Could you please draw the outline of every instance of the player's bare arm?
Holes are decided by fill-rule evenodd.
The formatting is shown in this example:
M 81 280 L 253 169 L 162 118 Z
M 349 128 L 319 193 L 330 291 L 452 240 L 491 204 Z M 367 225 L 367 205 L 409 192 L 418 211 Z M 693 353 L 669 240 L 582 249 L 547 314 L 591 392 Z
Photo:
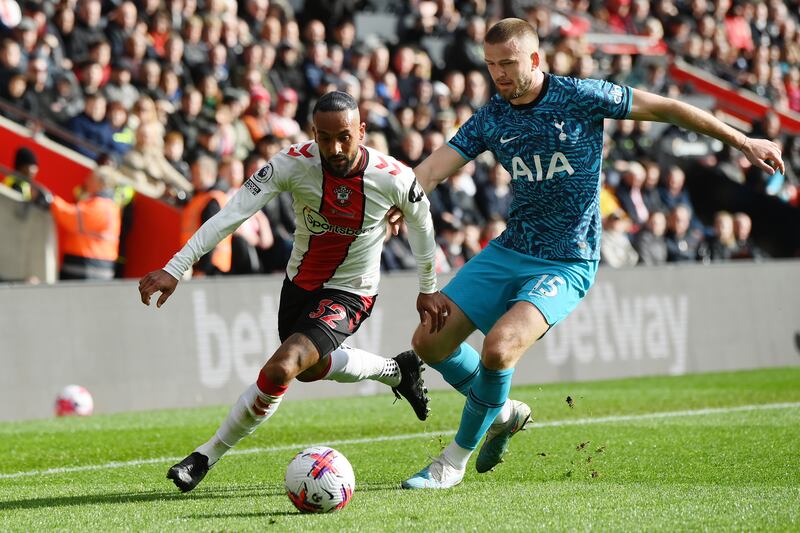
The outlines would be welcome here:
M 632 109 L 629 118 L 635 120 L 643 120 L 670 123 L 686 129 L 710 136 L 738 149 L 756 166 L 771 174 L 778 170 L 785 172 L 780 149 L 774 142 L 764 139 L 754 139 L 725 124 L 709 113 L 689 104 L 634 88 Z
M 456 150 L 445 144 L 436 150 L 418 165 L 414 169 L 417 180 L 427 195 L 440 183 L 453 174 L 468 162 Z M 397 235 L 403 219 L 403 214 L 398 208 L 394 207 L 387 214 L 387 219 L 393 234 Z
M 142 303 L 149 306 L 151 297 L 155 293 L 161 291 L 155 307 L 159 308 L 163 305 L 175 290 L 179 281 L 164 270 L 159 269 L 149 273 L 142 278 L 139 283 L 139 290 Z
M 414 168 L 414 172 L 420 185 L 421 185 L 426 194 L 431 192 L 437 185 L 453 174 L 468 162 L 455 150 L 446 144 L 437 149 Z

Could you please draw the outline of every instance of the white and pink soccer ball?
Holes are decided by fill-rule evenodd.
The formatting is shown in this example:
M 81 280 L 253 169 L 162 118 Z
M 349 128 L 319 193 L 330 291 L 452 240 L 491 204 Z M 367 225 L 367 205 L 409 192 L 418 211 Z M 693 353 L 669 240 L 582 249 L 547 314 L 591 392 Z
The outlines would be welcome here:
M 93 412 L 94 403 L 91 395 L 87 389 L 78 385 L 67 385 L 57 396 L 55 407 L 55 412 L 56 416 L 90 416 Z
M 299 452 L 288 465 L 285 476 L 285 487 L 289 498 L 297 509 L 305 513 L 324 513 L 331 512 L 344 508 L 352 498 L 355 488 L 355 477 L 352 467 L 346 457 L 334 449 L 323 446 L 314 446 Z

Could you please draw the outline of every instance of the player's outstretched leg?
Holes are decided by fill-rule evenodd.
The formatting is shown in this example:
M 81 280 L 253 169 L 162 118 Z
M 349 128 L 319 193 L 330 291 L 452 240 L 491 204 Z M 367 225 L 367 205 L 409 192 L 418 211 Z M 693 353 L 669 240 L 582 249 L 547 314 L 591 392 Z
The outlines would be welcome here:
M 443 489 L 452 487 L 460 483 L 463 478 L 468 460 L 478 443 L 502 409 L 507 399 L 514 368 L 497 370 L 487 368 L 480 363 L 478 373 L 468 393 L 459 428 L 454 440 L 430 465 L 402 483 L 402 487 L 408 489 Z
M 397 398 L 404 398 L 408 400 L 417 417 L 421 420 L 427 419 L 429 398 L 421 374 L 422 362 L 413 351 L 404 352 L 395 357 L 390 359 L 356 348 L 344 344 L 331 353 L 328 360 L 328 368 L 321 374 L 307 379 L 313 381 L 320 379 L 337 381 L 343 383 L 352 383 L 367 380 L 374 380 L 391 387 Z
M 498 464 L 502 462 L 502 458 L 508 448 L 509 441 L 517 432 L 525 430 L 525 426 L 532 420 L 531 409 L 527 404 L 516 400 L 508 400 L 507 405 L 510 401 L 512 414 L 507 421 L 496 421 L 489 427 L 483 444 L 478 454 L 476 462 L 476 470 L 480 473 L 488 472 Z
M 411 350 L 400 353 L 393 358 L 399 368 L 401 376 L 401 380 L 399 384 L 391 389 L 397 398 L 405 398 L 410 404 L 419 420 L 424 421 L 427 417 L 430 410 L 428 406 L 429 400 L 427 393 L 421 374 L 423 361 Z
M 226 452 L 242 439 L 250 434 L 276 411 L 288 386 L 274 384 L 261 370 L 257 383 L 250 386 L 238 399 L 213 437 L 180 462 L 174 465 L 168 470 L 167 475 L 182 492 L 188 492 L 196 487 L 221 457 Z

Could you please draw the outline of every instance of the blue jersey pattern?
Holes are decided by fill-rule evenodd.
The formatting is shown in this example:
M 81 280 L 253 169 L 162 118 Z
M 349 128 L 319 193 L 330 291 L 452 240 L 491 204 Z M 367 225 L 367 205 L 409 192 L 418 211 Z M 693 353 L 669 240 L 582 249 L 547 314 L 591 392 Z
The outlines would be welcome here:
M 542 90 L 537 99 L 527 105 L 513 105 L 496 95 L 473 115 L 447 144 L 467 159 L 473 159 L 486 150 L 491 151 L 512 177 L 513 198 L 507 228 L 497 239 L 498 244 L 519 252 L 544 259 L 572 259 L 599 260 L 601 225 L 599 209 L 600 174 L 603 148 L 603 127 L 605 118 L 623 119 L 631 112 L 633 89 L 601 80 L 579 79 L 545 74 Z

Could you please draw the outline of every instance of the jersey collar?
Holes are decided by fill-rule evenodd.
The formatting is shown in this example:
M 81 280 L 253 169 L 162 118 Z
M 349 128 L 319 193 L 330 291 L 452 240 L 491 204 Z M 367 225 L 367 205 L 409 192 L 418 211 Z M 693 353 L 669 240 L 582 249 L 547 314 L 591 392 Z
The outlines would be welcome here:
M 509 101 L 509 105 L 514 109 L 520 110 L 532 108 L 538 105 L 543 99 L 548 91 L 550 76 L 548 73 L 544 72 L 543 75 L 544 75 L 540 92 L 534 100 L 528 103 L 516 105 L 510 102 Z

